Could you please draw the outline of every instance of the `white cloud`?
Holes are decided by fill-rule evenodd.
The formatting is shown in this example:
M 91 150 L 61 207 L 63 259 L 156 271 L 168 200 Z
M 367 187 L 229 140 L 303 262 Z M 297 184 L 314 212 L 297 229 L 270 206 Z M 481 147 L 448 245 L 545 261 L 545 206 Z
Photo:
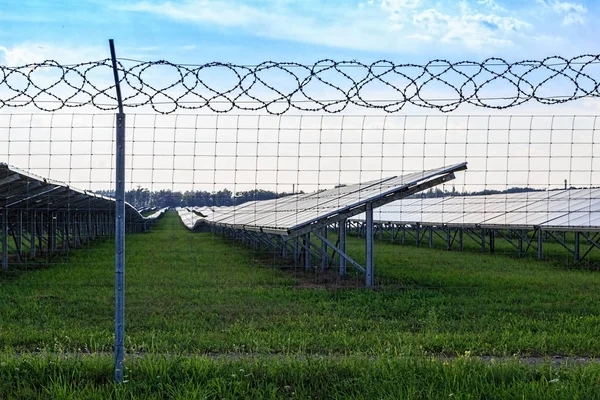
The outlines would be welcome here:
M 335 7 L 331 5 L 308 0 L 301 5 L 302 9 L 286 7 L 286 2 L 271 0 L 260 3 L 243 4 L 235 0 L 188 0 L 176 5 L 172 2 L 152 3 L 146 1 L 120 6 L 121 10 L 149 13 L 183 22 L 226 27 L 235 27 L 255 36 L 352 49 L 390 51 L 407 51 L 416 50 L 416 43 L 408 43 L 393 35 L 393 24 L 381 24 L 381 12 L 372 8 L 373 2 L 369 0 L 362 8 L 357 3 L 350 7 Z M 416 0 L 389 0 L 401 4 L 408 3 Z M 314 12 L 314 7 L 319 7 L 319 13 Z
M 139 11 L 160 14 L 164 16 L 183 21 L 193 21 L 197 22 L 202 21 L 225 26 L 244 26 L 249 24 L 254 21 L 265 19 L 265 14 L 261 12 L 256 8 L 236 2 L 215 0 L 211 1 L 201 0 L 196 1 L 188 1 L 176 4 L 170 1 L 160 3 L 144 1 L 128 5 L 121 6 L 122 8 L 131 11 Z
M 381 0 L 381 7 L 392 14 L 392 18 L 397 19 L 402 19 L 405 13 L 416 9 L 422 7 L 422 0 Z
M 495 1 L 496 0 L 477 0 L 477 4 L 487 7 L 493 11 L 506 11 L 503 7 L 499 6 Z
M 557 35 L 553 29 L 557 27 L 584 23 L 585 7 L 577 3 L 554 0 L 541 0 L 521 6 L 502 7 L 501 0 L 359 0 L 343 4 L 314 0 L 291 1 L 285 0 L 242 1 L 238 0 L 184 0 L 180 2 L 143 0 L 118 6 L 121 10 L 151 14 L 181 22 L 235 29 L 246 35 L 349 49 L 403 53 L 422 53 L 424 45 L 444 44 L 435 52 L 453 54 L 462 50 L 489 55 L 511 48 L 514 57 L 516 50 L 534 46 L 539 49 L 539 38 L 547 34 Z M 554 17 L 540 19 L 540 6 Z M 544 43 L 544 48 L 553 48 L 554 42 Z
M 79 63 L 83 61 L 95 61 L 108 58 L 110 55 L 108 48 L 104 48 L 88 46 L 80 46 L 60 45 L 38 42 L 27 42 L 8 47 L 0 45 L 0 62 L 5 65 L 10 66 L 17 66 L 49 60 L 54 60 L 64 64 L 72 64 Z
M 563 16 L 562 25 L 567 26 L 574 24 L 578 24 L 582 25 L 585 24 L 585 16 L 588 12 L 588 9 L 584 5 L 579 3 L 565 2 L 557 0 L 536 0 L 536 3 L 540 4 L 546 8 L 551 10 Z
M 440 43 L 460 45 L 473 49 L 481 49 L 485 47 L 509 47 L 513 45 L 513 37 L 518 35 L 523 29 L 529 27 L 528 23 L 511 16 L 503 16 L 491 13 L 483 13 L 472 10 L 465 1 L 460 2 L 459 13 L 444 12 L 437 8 L 417 9 L 411 5 L 407 7 L 403 0 L 396 4 L 396 8 L 391 8 L 389 1 L 382 0 L 381 7 L 390 13 L 390 19 L 394 21 L 399 20 L 410 24 L 411 29 L 418 31 L 411 36 L 419 35 L 423 37 L 436 38 Z M 480 3 L 497 10 L 501 10 L 493 0 L 479 0 Z

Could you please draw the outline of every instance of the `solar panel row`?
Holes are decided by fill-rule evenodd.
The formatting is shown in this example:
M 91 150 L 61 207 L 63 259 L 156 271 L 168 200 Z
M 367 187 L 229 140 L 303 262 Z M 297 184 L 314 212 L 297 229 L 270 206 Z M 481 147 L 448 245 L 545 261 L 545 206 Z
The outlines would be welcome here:
M 61 212 L 65 211 L 74 212 L 114 212 L 115 206 L 115 199 L 88 191 L 76 189 L 64 183 L 37 176 L 4 163 L 0 163 L 0 210 L 25 210 L 29 211 L 36 210 L 48 212 Z M 148 217 L 144 217 L 130 204 L 126 203 L 126 222 L 132 224 L 143 223 L 154 219 L 161 215 L 165 210 L 160 210 Z
M 305 194 L 298 194 L 270 200 L 248 202 L 238 206 L 214 208 L 199 208 L 192 210 L 179 209 L 180 216 L 188 228 L 193 229 L 198 223 L 208 223 L 212 225 L 244 230 L 262 232 L 280 235 L 292 235 L 302 229 L 323 221 L 333 222 L 330 219 L 338 216 L 342 219 L 362 212 L 366 203 L 393 201 L 399 196 L 406 196 L 439 183 L 441 179 L 452 179 L 454 172 L 466 169 L 466 162 L 456 165 L 394 177 L 385 178 L 369 182 L 338 187 L 327 190 Z
M 540 228 L 550 230 L 575 231 L 589 231 L 600 230 L 600 189 L 588 188 L 532 192 L 495 194 L 482 196 L 462 196 L 439 198 L 406 198 L 385 205 L 374 211 L 374 220 L 378 222 L 430 225 L 442 225 L 454 227 L 468 227 L 534 229 Z M 364 222 L 366 216 L 362 214 L 351 219 Z
M 9 253 L 13 254 L 18 262 L 33 259 L 40 255 L 50 255 L 67 252 L 72 248 L 81 246 L 101 237 L 112 236 L 115 231 L 115 217 L 116 205 L 114 199 L 91 192 L 70 187 L 64 183 L 40 177 L 0 162 L 0 233 L 2 269 L 8 269 Z M 126 230 L 130 232 L 145 232 L 166 209 L 158 210 L 148 217 L 143 217 L 132 205 L 126 204 L 125 223 Z

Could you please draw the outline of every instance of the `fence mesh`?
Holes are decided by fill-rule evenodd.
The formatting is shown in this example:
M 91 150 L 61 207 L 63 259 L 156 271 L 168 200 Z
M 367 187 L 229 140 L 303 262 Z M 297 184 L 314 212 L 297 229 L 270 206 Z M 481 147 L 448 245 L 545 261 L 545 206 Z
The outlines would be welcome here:
M 211 241 L 227 238 L 217 222 L 239 207 L 242 211 L 229 222 L 243 231 L 247 227 L 272 228 L 288 214 L 324 213 L 345 207 L 342 200 L 325 198 L 309 205 L 302 198 L 323 191 L 467 162 L 467 170 L 456 172 L 453 179 L 375 209 L 376 268 L 387 266 L 400 269 L 408 267 L 400 256 L 406 249 L 399 244 L 469 252 L 502 254 L 507 264 L 516 261 L 510 256 L 541 257 L 571 266 L 596 265 L 595 252 L 574 256 L 574 232 L 582 232 L 581 242 L 594 247 L 596 184 L 599 180 L 597 116 L 377 116 L 159 115 L 135 114 L 127 119 L 126 165 L 127 201 L 134 208 L 147 214 L 165 208 L 177 209 L 190 229 L 201 219 L 199 236 Z M 114 115 L 9 114 L 0 116 L 0 158 L 9 165 L 36 176 L 66 183 L 89 194 L 109 197 L 114 195 Z M 46 190 L 40 207 L 28 199 L 11 206 L 23 212 L 39 209 L 56 220 L 55 211 L 94 212 L 84 200 L 74 204 L 75 194 Z M 278 236 L 291 236 L 287 262 L 279 247 L 268 243 L 279 235 L 256 240 L 254 251 L 278 256 L 264 265 L 292 264 L 304 274 L 299 253 L 292 257 L 294 233 L 288 231 Z M 32 183 L 22 187 L 23 178 L 12 180 L 9 175 L 3 179 L 6 206 L 20 196 L 40 196 Z M 348 236 L 358 243 L 365 240 L 365 213 L 355 213 L 347 219 Z M 331 247 L 327 270 L 339 268 L 340 257 Z M 544 227 L 544 242 L 552 242 L 539 254 L 536 232 Z M 335 241 L 339 222 L 335 221 L 326 226 Z M 378 273 L 380 283 L 395 282 Z M 275 204 L 296 199 L 279 210 Z M 10 254 L 14 247 L 15 238 L 8 238 Z M 364 280 L 363 274 L 352 275 L 358 283 Z M 342 283 L 342 277 L 335 275 L 334 286 Z M 273 213 L 274 222 L 260 222 Z M 317 263 L 319 254 L 313 254 L 310 263 Z M 312 281 L 323 271 L 316 267 Z M 357 258 L 364 258 L 363 250 L 358 251 Z M 378 263 L 379 252 L 386 262 Z M 13 237 L 17 228 L 9 225 Z M 297 224 L 302 218 L 292 219 Z
M 545 357 L 555 355 L 596 356 L 600 354 L 597 294 L 599 255 L 599 130 L 597 116 L 399 115 L 274 115 L 290 109 L 336 112 L 351 104 L 394 111 L 409 103 L 448 111 L 463 103 L 502 109 L 529 100 L 550 103 L 597 95 L 598 86 L 589 70 L 597 64 L 595 55 L 572 59 L 506 64 L 494 59 L 478 65 L 464 64 L 405 66 L 320 63 L 311 67 L 272 63 L 251 67 L 216 64 L 193 66 L 152 63 L 121 67 L 126 107 L 151 106 L 157 113 L 126 115 L 126 227 L 126 352 L 145 355 L 267 356 L 269 361 L 281 355 L 444 356 Z M 0 342 L 22 352 L 107 353 L 113 349 L 114 265 L 114 180 L 115 116 L 104 114 L 0 114 L 0 186 L 2 261 L 0 305 Z M 2 67 L 0 107 L 31 106 L 47 111 L 84 104 L 113 110 L 112 86 L 90 78 L 108 69 L 107 61 L 58 68 L 62 78 L 40 85 L 33 76 L 48 66 Z M 446 83 L 440 75 L 450 73 L 465 79 L 459 86 L 451 84 L 451 100 L 426 101 L 424 86 Z M 187 107 L 216 110 L 264 110 L 266 115 L 200 114 L 168 114 Z M 181 77 L 164 86 L 152 86 L 144 75 L 160 67 L 170 68 Z M 371 102 L 360 94 L 376 81 L 400 99 Z M 234 85 L 224 90 L 208 87 L 201 73 L 234 74 Z M 484 102 L 482 90 L 501 80 L 516 92 Z M 330 102 L 306 95 L 309 86 L 318 81 L 340 96 Z M 545 84 L 563 78 L 574 90 L 568 97 L 546 95 Z M 259 77 L 265 71 L 291 75 L 285 91 Z M 383 82 L 392 73 L 408 81 L 403 85 Z M 70 86 L 71 95 L 53 95 L 60 85 Z M 14 90 L 14 79 L 24 81 L 26 90 Z M 324 78 L 328 71 L 338 75 L 332 82 Z M 399 72 L 415 67 L 418 75 Z

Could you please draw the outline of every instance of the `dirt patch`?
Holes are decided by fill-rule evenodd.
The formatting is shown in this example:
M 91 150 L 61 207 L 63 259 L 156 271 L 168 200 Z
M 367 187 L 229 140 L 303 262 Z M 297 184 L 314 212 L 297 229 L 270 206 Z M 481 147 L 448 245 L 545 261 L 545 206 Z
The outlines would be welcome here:
M 461 359 L 469 359 L 482 361 L 488 363 L 505 363 L 516 362 L 532 366 L 552 364 L 565 367 L 592 364 L 600 364 L 600 357 L 584 357 L 555 355 L 551 356 L 515 356 L 511 357 L 503 356 L 469 356 L 430 355 L 426 356 L 398 356 L 397 359 L 426 359 L 452 362 Z M 263 353 L 229 352 L 225 353 L 209 352 L 189 354 L 173 353 L 160 353 L 126 352 L 127 357 L 135 358 L 156 357 L 175 358 L 179 357 L 190 358 L 207 358 L 215 360 L 229 360 L 262 359 L 266 358 L 279 359 L 314 360 L 319 359 L 340 360 L 352 357 L 348 354 L 299 354 Z M 114 352 L 92 352 L 86 349 L 80 352 L 50 352 L 37 350 L 29 352 L 15 352 L 15 356 L 19 357 L 26 356 L 54 356 L 63 358 L 104 357 L 114 357 Z M 374 360 L 381 358 L 376 355 L 363 355 L 364 357 Z
M 337 271 L 331 269 L 329 270 L 321 271 L 317 268 L 314 268 L 310 271 L 301 270 L 297 271 L 291 271 L 290 274 L 299 281 L 297 287 L 302 288 L 318 289 L 345 288 L 364 288 L 365 286 L 364 277 L 354 276 L 340 277 Z

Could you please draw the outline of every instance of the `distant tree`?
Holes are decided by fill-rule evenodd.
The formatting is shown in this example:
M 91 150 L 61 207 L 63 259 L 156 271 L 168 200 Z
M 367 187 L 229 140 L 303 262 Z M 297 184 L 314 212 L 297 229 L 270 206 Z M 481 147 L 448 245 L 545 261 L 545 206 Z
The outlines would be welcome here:
M 223 206 L 239 205 L 249 201 L 258 201 L 274 199 L 296 194 L 301 194 L 305 192 L 291 193 L 282 192 L 282 193 L 261 189 L 256 189 L 238 192 L 234 195 L 229 189 L 222 189 L 216 192 L 200 191 L 187 191 L 183 192 L 167 190 L 151 191 L 146 188 L 139 187 L 126 192 L 126 201 L 138 209 L 146 207 L 166 207 Z M 502 193 L 517 193 L 543 190 L 526 187 L 513 187 L 502 191 L 486 189 L 481 191 L 471 192 L 459 192 L 453 185 L 451 191 L 446 191 L 437 187 L 431 188 L 414 196 L 426 198 L 437 197 L 483 195 Z M 114 198 L 114 190 L 100 190 L 95 193 Z

